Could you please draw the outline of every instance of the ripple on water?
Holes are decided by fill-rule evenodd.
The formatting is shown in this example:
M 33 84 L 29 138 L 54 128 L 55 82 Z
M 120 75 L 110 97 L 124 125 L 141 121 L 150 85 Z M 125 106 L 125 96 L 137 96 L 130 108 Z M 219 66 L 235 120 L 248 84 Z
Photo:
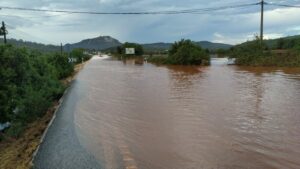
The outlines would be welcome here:
M 79 133 L 85 137 L 84 143 L 88 150 L 104 163 L 107 168 L 121 168 L 128 167 L 146 169 L 169 169 L 196 168 L 211 169 L 254 168 L 258 169 L 273 168 L 300 168 L 300 132 L 300 71 L 296 69 L 281 69 L 253 67 L 223 66 L 215 65 L 210 67 L 178 66 L 159 67 L 149 64 L 136 66 L 116 61 L 101 60 L 92 60 L 78 78 L 80 86 L 84 93 L 76 109 L 76 123 L 80 126 Z

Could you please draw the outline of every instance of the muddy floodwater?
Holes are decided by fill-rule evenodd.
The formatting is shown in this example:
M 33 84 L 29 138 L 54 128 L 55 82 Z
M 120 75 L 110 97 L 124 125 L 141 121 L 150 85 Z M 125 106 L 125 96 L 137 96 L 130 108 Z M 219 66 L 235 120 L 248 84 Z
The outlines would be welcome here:
M 208 67 L 180 66 L 157 66 L 150 64 L 134 64 L 134 62 L 123 62 L 100 58 L 93 58 L 79 75 L 76 81 L 80 99 L 75 106 L 75 113 L 76 131 L 80 138 L 80 142 L 99 162 L 106 169 L 256 169 L 300 169 L 300 69 L 292 68 L 272 68 L 250 67 L 227 66 L 216 60 Z

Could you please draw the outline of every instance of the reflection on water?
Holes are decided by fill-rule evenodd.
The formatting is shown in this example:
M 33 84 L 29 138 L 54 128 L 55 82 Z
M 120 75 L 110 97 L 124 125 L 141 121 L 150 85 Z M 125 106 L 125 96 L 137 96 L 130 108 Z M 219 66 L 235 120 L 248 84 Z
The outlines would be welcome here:
M 143 65 L 144 63 L 144 58 L 140 57 L 140 58 L 124 59 L 122 61 L 124 65 L 128 64 Z
M 193 84 L 195 80 L 196 79 L 200 79 L 202 75 L 202 73 L 207 67 L 189 66 L 168 66 L 166 67 L 170 70 L 169 71 L 168 75 L 170 80 L 171 86 L 175 86 L 178 88 L 189 90 Z M 171 88 L 172 91 L 172 87 Z
M 281 69 L 244 67 L 217 65 L 206 67 L 172 66 L 166 67 L 157 67 L 150 64 L 138 65 L 109 60 L 93 59 L 85 68 L 78 78 L 78 85 L 82 92 L 82 96 L 76 108 L 76 122 L 81 141 L 94 156 L 100 161 L 104 168 L 113 169 L 119 168 L 162 169 L 240 169 L 253 168 L 257 169 L 276 168 L 300 168 L 300 69 Z

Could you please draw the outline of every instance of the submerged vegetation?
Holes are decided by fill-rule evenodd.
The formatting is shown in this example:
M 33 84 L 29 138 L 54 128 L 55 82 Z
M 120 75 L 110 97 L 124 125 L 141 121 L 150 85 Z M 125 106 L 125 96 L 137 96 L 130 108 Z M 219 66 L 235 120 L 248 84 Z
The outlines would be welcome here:
M 135 43 L 131 43 L 127 42 L 125 43 L 121 46 L 116 47 L 116 50 L 110 49 L 112 50 L 108 50 L 112 53 L 119 59 L 124 59 L 134 57 L 140 57 L 144 54 L 144 50 L 142 46 L 142 45 Z M 134 54 L 126 54 L 126 48 L 134 48 Z
M 69 62 L 67 53 L 43 53 L 25 48 L 18 48 L 11 45 L 1 45 L 0 50 L 0 123 L 8 122 L 12 125 L 4 131 L 7 136 L 15 138 L 19 137 L 28 124 L 38 118 L 44 115 L 49 107 L 51 106 L 53 101 L 61 97 L 66 87 L 60 80 L 71 75 L 74 70 L 74 63 Z M 89 58 L 83 54 L 83 51 L 75 51 L 76 55 L 72 56 L 75 57 L 87 59 Z
M 236 59 L 236 64 L 240 65 L 257 66 L 279 66 L 296 67 L 300 67 L 300 39 L 280 39 L 276 41 L 275 45 L 270 46 L 267 41 L 260 42 L 262 41 L 257 37 L 255 40 L 244 43 L 245 44 L 238 45 L 230 49 L 230 56 Z
M 218 49 L 210 51 L 210 54 L 215 54 L 220 57 L 228 56 L 232 58 L 236 58 L 235 62 L 237 65 L 258 66 L 269 66 L 292 67 L 300 67 L 300 36 L 293 36 L 295 37 L 290 37 L 273 40 L 265 40 L 262 42 L 257 36 L 254 40 L 243 43 L 230 48 L 231 49 Z M 189 40 L 183 40 L 174 43 L 169 51 L 168 55 L 161 56 L 157 56 L 149 57 L 149 61 L 154 63 L 163 64 L 188 65 L 205 65 L 209 64 L 210 57 L 209 56 L 209 52 L 200 48 L 193 43 Z
M 168 56 L 164 57 L 159 56 L 155 57 L 150 57 L 148 60 L 151 62 L 161 64 L 182 65 L 208 65 L 210 64 L 210 60 L 209 53 L 205 50 L 195 44 L 190 40 L 186 40 L 182 39 L 183 40 L 174 43 L 171 47 L 169 51 Z
M 141 55 L 150 62 L 157 64 L 176 65 L 210 65 L 210 55 L 213 57 L 225 57 L 236 58 L 234 62 L 238 65 L 255 66 L 269 66 L 292 67 L 300 67 L 300 36 L 291 36 L 293 37 L 279 38 L 281 39 L 264 40 L 263 42 L 257 37 L 253 40 L 234 46 L 228 49 L 226 48 L 219 48 L 208 50 L 209 49 L 204 49 L 198 44 L 189 40 L 183 40 L 179 41 L 172 44 L 169 50 L 157 51 L 146 51 L 144 56 L 143 46 L 139 44 L 133 43 L 126 43 L 121 46 L 115 48 L 111 48 L 105 51 L 113 54 L 116 58 L 123 59 L 137 57 L 140 59 Z M 125 55 L 125 48 L 135 48 L 135 54 L 131 55 Z

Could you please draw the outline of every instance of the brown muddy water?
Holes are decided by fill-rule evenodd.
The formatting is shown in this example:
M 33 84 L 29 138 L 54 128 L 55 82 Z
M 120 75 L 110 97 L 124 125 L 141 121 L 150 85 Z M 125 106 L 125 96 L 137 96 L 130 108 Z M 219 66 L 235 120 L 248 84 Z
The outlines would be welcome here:
M 136 65 L 132 62 L 125 63 L 108 59 L 93 58 L 81 73 L 77 80 L 80 92 L 80 100 L 76 107 L 75 118 L 77 129 L 82 144 L 97 158 L 104 168 L 109 169 L 125 168 L 132 169 L 277 169 L 300 169 L 300 69 L 290 68 L 272 68 L 250 67 L 226 66 L 215 60 L 211 67 L 175 66 L 157 66 L 150 64 Z

